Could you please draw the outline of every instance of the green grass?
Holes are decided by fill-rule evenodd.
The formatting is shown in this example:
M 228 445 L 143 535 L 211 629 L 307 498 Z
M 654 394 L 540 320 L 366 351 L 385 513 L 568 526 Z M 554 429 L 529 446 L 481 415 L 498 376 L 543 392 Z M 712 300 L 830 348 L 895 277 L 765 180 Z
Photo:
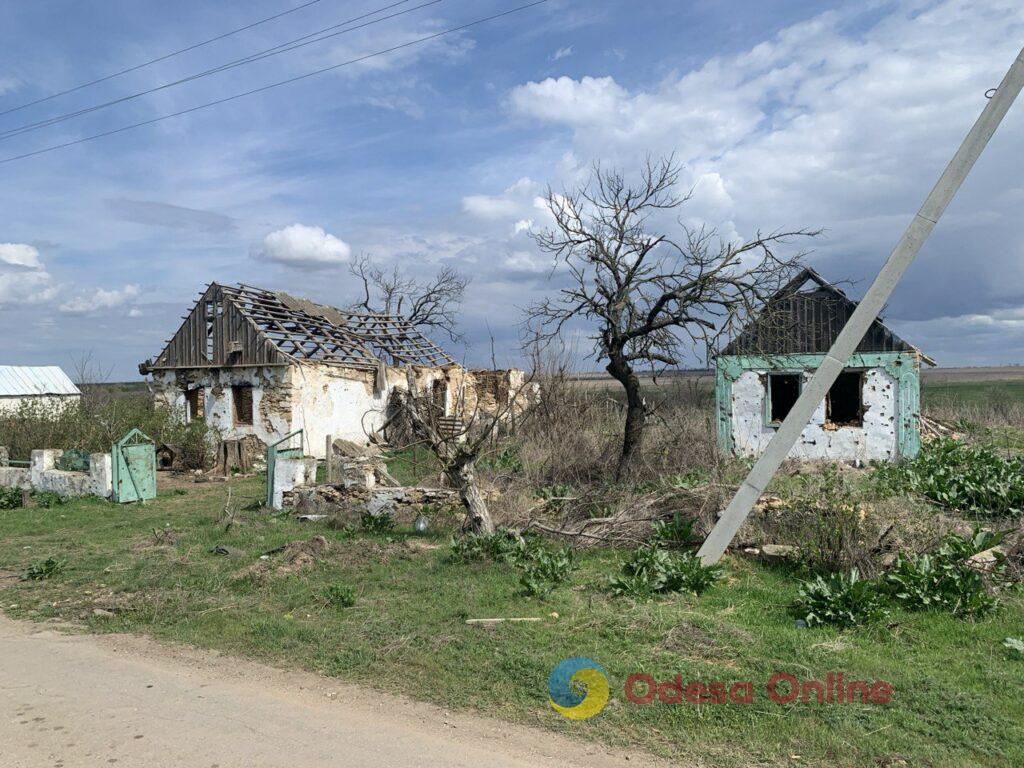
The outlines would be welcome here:
M 1024 607 L 1018 594 L 992 619 L 973 624 L 940 614 L 893 613 L 888 626 L 859 630 L 797 629 L 786 608 L 798 591 L 793 576 L 742 560 L 727 559 L 725 581 L 698 598 L 683 595 L 641 604 L 611 597 L 604 586 L 623 554 L 601 549 L 584 552 L 570 581 L 543 601 L 524 597 L 513 566 L 452 561 L 443 534 L 417 539 L 399 531 L 389 536 L 331 530 L 244 509 L 228 533 L 219 521 L 227 486 L 206 483 L 182 495 L 164 495 L 144 506 L 122 507 L 90 498 L 47 510 L 35 508 L 0 512 L 0 606 L 16 618 L 74 620 L 97 632 L 134 632 L 295 666 L 458 708 L 569 733 L 583 740 L 642 747 L 686 761 L 699 755 L 715 765 L 798 765 L 865 766 L 898 754 L 914 765 L 1004 766 L 1024 763 L 1024 665 L 1003 647 L 1004 638 L 1021 635 Z M 848 678 L 888 681 L 896 691 L 891 705 L 779 705 L 767 701 L 764 684 L 778 670 L 806 680 L 842 670 Z M 562 718 L 547 705 L 546 680 L 554 664 L 571 655 L 589 656 L 605 667 L 611 678 L 612 700 L 599 716 L 580 724 Z M 666 680 L 681 672 L 684 680 L 754 681 L 753 705 L 633 705 L 622 696 L 625 678 L 638 670 Z M 244 575 L 264 551 L 321 533 L 334 543 L 331 557 L 300 573 L 254 578 Z M 52 556 L 65 566 L 45 580 L 21 582 L 16 574 Z M 485 629 L 466 625 L 465 618 L 540 616 L 546 620 Z M 263 496 L 258 480 L 239 480 L 232 485 L 239 508 Z M 219 543 L 245 551 L 244 557 L 225 557 L 209 553 Z M 355 605 L 331 597 L 345 586 L 355 591 Z
M 973 382 L 925 383 L 922 388 L 922 399 L 926 405 L 953 405 L 957 404 L 982 405 L 995 401 L 1014 401 L 1024 404 L 1024 381 L 1020 380 Z

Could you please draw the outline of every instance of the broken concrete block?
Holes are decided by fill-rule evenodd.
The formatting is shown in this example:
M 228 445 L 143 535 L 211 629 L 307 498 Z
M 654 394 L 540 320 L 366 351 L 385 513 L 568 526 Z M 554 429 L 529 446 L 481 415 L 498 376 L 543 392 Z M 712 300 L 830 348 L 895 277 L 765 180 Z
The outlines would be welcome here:
M 761 560 L 768 562 L 774 562 L 793 561 L 797 556 L 799 551 L 797 547 L 783 544 L 765 544 L 761 546 Z

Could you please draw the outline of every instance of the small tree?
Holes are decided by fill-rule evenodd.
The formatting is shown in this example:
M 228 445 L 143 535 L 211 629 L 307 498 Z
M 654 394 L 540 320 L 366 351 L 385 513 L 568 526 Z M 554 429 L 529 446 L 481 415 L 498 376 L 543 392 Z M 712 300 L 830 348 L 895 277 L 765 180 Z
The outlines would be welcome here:
M 397 266 L 390 272 L 386 272 L 374 264 L 371 258 L 364 254 L 350 266 L 351 273 L 361 281 L 363 288 L 363 298 L 354 305 L 366 311 L 404 317 L 411 324 L 422 329 L 442 331 L 454 342 L 463 339 L 458 331 L 456 314 L 463 299 L 469 280 L 453 268 L 445 266 L 430 280 L 420 281 L 402 275 Z
M 480 407 L 479 390 L 470 408 L 465 388 L 471 384 L 464 385 L 456 394 L 448 417 L 443 407 L 427 392 L 419 391 L 414 373 L 410 371 L 407 378 L 408 390 L 397 389 L 392 392 L 393 411 L 387 422 L 400 420 L 408 424 L 415 443 L 424 444 L 437 458 L 443 475 L 450 487 L 456 490 L 466 511 L 462 530 L 475 533 L 493 533 L 494 526 L 487 503 L 477 483 L 476 464 L 492 443 L 499 429 L 528 406 L 526 393 L 531 385 L 530 379 L 510 392 L 506 402 L 496 402 L 493 411 L 485 411 Z
M 779 231 L 744 242 L 725 241 L 714 229 L 689 227 L 677 218 L 678 240 L 655 230 L 654 216 L 680 208 L 690 197 L 676 192 L 680 169 L 672 157 L 646 163 L 638 183 L 630 185 L 621 172 L 594 165 L 589 182 L 561 195 L 549 190 L 545 198 L 555 225 L 533 235 L 539 249 L 552 255 L 568 276 L 568 286 L 528 308 L 528 326 L 534 339 L 555 340 L 570 321 L 583 320 L 595 325 L 595 357 L 606 362 L 606 370 L 623 386 L 626 398 L 626 423 L 616 478 L 620 478 L 637 463 L 649 410 L 636 371 L 638 367 L 678 367 L 688 354 L 709 356 L 722 336 L 733 331 L 787 281 L 797 268 L 802 254 L 787 257 L 776 254 L 776 247 L 790 239 L 818 234 L 807 230 Z

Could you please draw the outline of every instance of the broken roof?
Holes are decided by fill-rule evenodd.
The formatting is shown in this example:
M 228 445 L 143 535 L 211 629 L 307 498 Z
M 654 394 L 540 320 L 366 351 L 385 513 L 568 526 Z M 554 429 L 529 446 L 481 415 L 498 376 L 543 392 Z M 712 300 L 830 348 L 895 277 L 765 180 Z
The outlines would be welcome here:
M 807 266 L 769 299 L 759 316 L 746 325 L 739 334 L 720 351 L 719 355 L 827 353 L 858 304 L 811 268 Z M 918 354 L 924 362 L 934 366 L 935 361 L 901 338 L 876 318 L 858 346 L 856 352 L 910 352 Z M 812 284 L 811 290 L 804 290 L 808 283 Z
M 283 364 L 306 361 L 362 369 L 376 369 L 382 362 L 395 365 L 439 366 L 454 363 L 453 359 L 403 318 L 386 314 L 354 312 L 316 303 L 281 292 L 271 291 L 247 285 L 227 286 L 211 283 L 198 299 L 179 330 L 156 359 L 140 366 L 144 373 L 156 369 Z

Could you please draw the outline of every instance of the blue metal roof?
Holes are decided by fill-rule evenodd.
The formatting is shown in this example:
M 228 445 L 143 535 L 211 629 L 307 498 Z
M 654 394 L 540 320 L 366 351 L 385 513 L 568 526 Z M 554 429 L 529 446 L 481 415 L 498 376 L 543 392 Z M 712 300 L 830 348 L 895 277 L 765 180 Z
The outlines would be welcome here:
M 0 397 L 16 397 L 46 395 L 81 395 L 80 391 L 62 369 L 56 366 L 0 366 Z

